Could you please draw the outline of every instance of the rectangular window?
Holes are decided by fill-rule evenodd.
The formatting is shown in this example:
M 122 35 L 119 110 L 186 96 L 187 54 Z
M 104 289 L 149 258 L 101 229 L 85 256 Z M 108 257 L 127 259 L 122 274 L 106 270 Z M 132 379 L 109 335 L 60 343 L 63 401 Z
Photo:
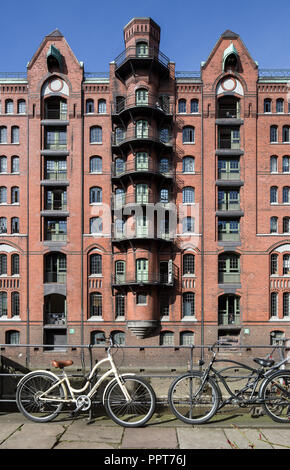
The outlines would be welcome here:
M 276 293 L 271 293 L 271 316 L 277 316 L 278 314 L 278 294 Z
M 136 300 L 136 304 L 139 305 L 146 305 L 147 303 L 147 294 L 143 293 L 139 293 L 138 295 L 137 293 Z

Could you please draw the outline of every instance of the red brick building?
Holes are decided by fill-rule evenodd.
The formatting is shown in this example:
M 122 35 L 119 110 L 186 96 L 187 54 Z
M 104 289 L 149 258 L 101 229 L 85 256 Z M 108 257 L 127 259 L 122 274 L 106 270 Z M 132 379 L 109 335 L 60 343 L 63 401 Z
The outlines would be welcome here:
M 0 135 L 0 343 L 59 345 L 97 343 L 100 332 L 114 332 L 117 339 L 127 345 L 207 344 L 225 335 L 236 336 L 242 344 L 266 344 L 290 332 L 290 113 L 288 90 L 289 71 L 261 71 L 238 35 L 228 30 L 220 38 L 198 72 L 175 72 L 175 65 L 159 50 L 160 28 L 151 18 L 134 18 L 124 28 L 125 50 L 111 63 L 108 74 L 86 73 L 58 29 L 46 36 L 27 66 L 27 75 L 2 73 L 0 83 L 1 94 Z

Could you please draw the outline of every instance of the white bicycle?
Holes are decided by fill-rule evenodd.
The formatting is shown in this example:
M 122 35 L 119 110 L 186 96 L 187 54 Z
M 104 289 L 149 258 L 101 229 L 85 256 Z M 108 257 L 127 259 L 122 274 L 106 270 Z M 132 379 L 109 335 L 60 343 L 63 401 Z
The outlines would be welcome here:
M 107 357 L 97 362 L 86 379 L 85 385 L 79 389 L 73 388 L 64 368 L 73 364 L 72 360 L 62 361 L 53 361 L 51 365 L 62 370 L 62 376 L 58 376 L 51 371 L 40 370 L 28 373 L 18 382 L 16 394 L 16 401 L 19 411 L 27 418 L 35 422 L 48 422 L 55 418 L 62 410 L 65 404 L 75 405 L 74 412 L 87 410 L 91 407 L 92 399 L 101 384 L 110 376 L 114 376 L 105 387 L 103 394 L 103 402 L 106 412 L 111 419 L 118 424 L 125 427 L 136 427 L 143 426 L 152 416 L 155 410 L 156 402 L 156 395 L 150 384 L 143 379 L 132 374 L 119 374 L 111 353 L 111 349 L 114 345 L 110 336 Z M 87 393 L 86 391 L 95 380 L 98 367 L 107 362 L 110 364 L 110 368 L 101 376 Z

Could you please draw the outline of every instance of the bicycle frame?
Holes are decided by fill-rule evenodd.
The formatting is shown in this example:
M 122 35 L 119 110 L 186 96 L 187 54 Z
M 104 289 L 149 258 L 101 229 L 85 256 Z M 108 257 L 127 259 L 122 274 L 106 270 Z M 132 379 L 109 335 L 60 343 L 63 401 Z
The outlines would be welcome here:
M 131 401 L 130 400 L 130 396 L 128 393 L 126 388 L 122 382 L 123 375 L 119 375 L 119 374 L 109 350 L 107 352 L 108 357 L 100 360 L 95 365 L 91 371 L 84 386 L 82 388 L 76 389 L 72 387 L 69 379 L 64 369 L 62 379 L 52 373 L 53 376 L 57 378 L 57 382 L 42 394 L 39 395 L 38 400 L 46 402 L 52 402 L 75 403 L 77 398 L 76 399 L 75 394 L 81 394 L 87 390 L 94 375 L 98 367 L 104 363 L 109 362 L 112 367 L 102 375 L 86 396 L 90 399 L 94 395 L 101 384 L 106 378 L 113 374 L 118 383 L 127 402 Z M 69 392 L 71 398 L 67 398 L 67 393 L 64 398 L 54 398 L 46 397 L 46 395 L 59 386 L 65 384 L 65 391 Z M 103 394 L 104 398 L 106 390 L 110 384 L 111 380 L 107 385 Z M 131 376 L 136 374 L 123 374 L 127 376 L 129 375 Z
M 225 405 L 235 401 L 235 400 L 239 401 L 240 396 L 248 390 L 252 390 L 249 400 L 244 400 L 241 402 L 245 404 L 254 403 L 260 403 L 262 402 L 254 397 L 257 390 L 258 383 L 263 379 L 267 378 L 276 370 L 277 370 L 289 360 L 290 356 L 286 357 L 286 358 L 265 371 L 262 366 L 261 369 L 257 369 L 237 361 L 231 360 L 215 359 L 216 353 L 214 355 L 208 366 L 204 372 L 202 383 L 200 389 L 202 389 L 208 376 L 213 376 L 215 380 L 219 379 L 222 383 L 228 393 L 231 396 L 223 401 L 219 385 L 218 385 L 220 397 L 220 403 L 218 409 L 221 409 Z M 239 366 L 251 372 L 249 376 L 244 379 L 248 381 L 246 385 L 236 393 L 233 392 L 228 385 L 226 379 L 222 374 L 225 370 L 233 368 L 234 365 Z M 219 362 L 232 364 L 232 367 L 223 369 L 219 371 L 214 368 L 213 364 Z

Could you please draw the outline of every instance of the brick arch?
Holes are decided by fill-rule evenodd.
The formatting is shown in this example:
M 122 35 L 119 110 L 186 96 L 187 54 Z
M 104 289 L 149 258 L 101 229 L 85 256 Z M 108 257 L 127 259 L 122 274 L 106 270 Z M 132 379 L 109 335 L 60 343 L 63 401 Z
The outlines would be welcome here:
M 248 90 L 247 84 L 244 78 L 239 74 L 237 73 L 238 72 L 229 74 L 228 72 L 223 72 L 216 78 L 212 85 L 212 90 L 215 94 L 218 83 L 224 78 L 228 77 L 232 77 L 238 79 L 241 83 L 243 87 L 244 91 L 244 95 L 245 97 L 245 93 L 249 91 Z M 234 92 L 233 95 L 235 95 Z
M 37 87 L 37 92 L 40 93 L 46 81 L 47 81 L 51 78 L 55 77 L 56 78 L 61 78 L 68 86 L 71 94 L 73 91 L 72 85 L 71 83 L 67 76 L 59 72 L 55 73 L 48 73 L 38 82 Z M 48 96 L 51 96 L 55 95 L 59 96 L 59 93 L 52 93 L 52 94 Z

